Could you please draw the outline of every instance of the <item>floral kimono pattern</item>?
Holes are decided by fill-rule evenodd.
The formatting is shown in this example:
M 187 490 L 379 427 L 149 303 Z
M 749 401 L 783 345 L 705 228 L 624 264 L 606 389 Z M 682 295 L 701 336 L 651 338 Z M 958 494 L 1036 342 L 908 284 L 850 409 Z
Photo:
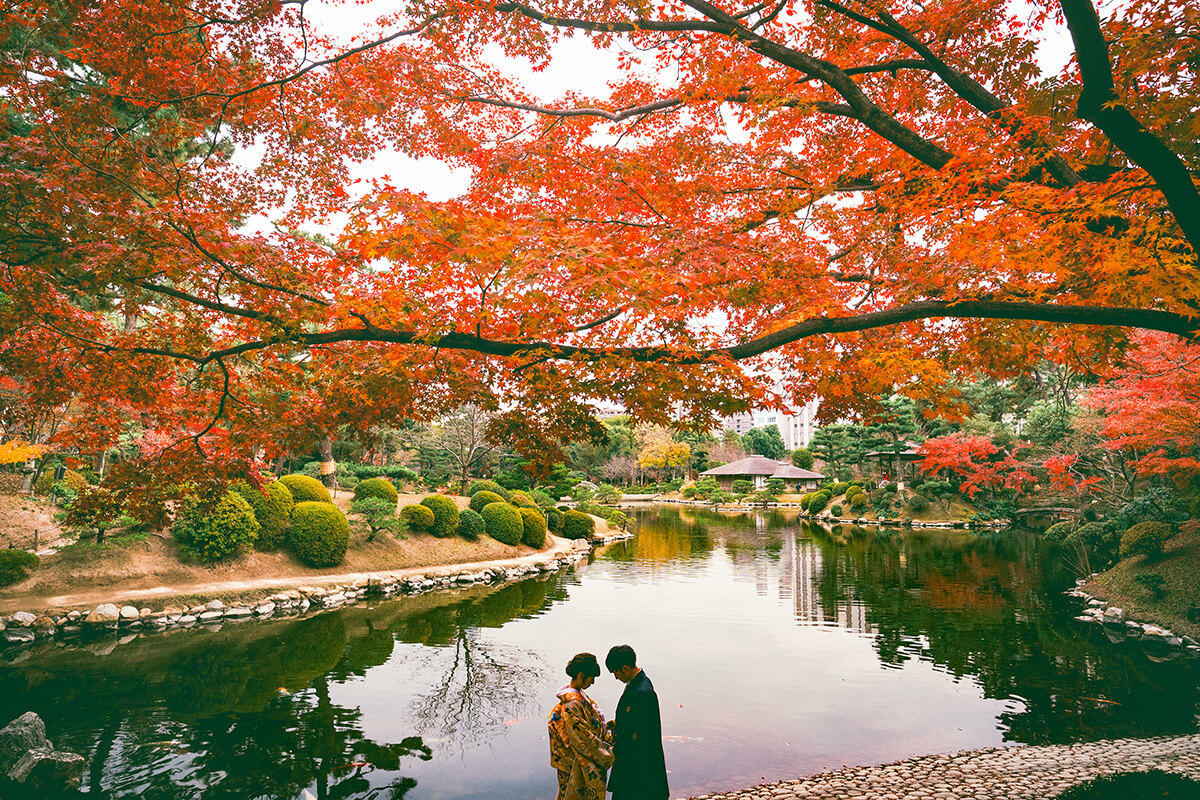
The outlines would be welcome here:
M 567 686 L 558 693 L 559 702 L 548 717 L 551 764 L 557 771 L 559 786 L 557 800 L 604 800 L 606 788 L 606 773 L 614 758 L 603 716 L 592 700 L 582 691 Z

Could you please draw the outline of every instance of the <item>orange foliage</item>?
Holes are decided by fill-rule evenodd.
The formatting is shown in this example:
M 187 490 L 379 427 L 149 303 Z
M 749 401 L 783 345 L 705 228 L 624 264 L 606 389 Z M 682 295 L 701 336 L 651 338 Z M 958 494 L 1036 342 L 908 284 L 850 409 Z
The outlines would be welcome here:
M 211 0 L 29 0 L 0 15 L 0 259 L 0 378 L 27 386 L 31 405 L 76 409 L 60 441 L 93 449 L 111 443 L 127 420 L 142 426 L 147 455 L 174 453 L 164 464 L 192 463 L 184 448 L 238 471 L 251 459 L 314 443 L 345 424 L 364 431 L 379 421 L 432 417 L 467 401 L 503 413 L 500 422 L 540 464 L 584 425 L 597 401 L 621 402 L 639 422 L 665 422 L 678 411 L 700 421 L 763 404 L 824 395 L 827 416 L 852 410 L 860 397 L 895 389 L 937 403 L 946 378 L 969 369 L 1007 375 L 1046 355 L 1101 364 L 1121 355 L 1131 326 L 1194 334 L 1199 297 L 1200 198 L 1190 175 L 1197 165 L 1197 21 L 1190 0 L 1130 0 L 1100 20 L 1089 0 L 1015 6 L 1000 0 L 730 2 L 547 0 L 543 3 L 404 0 L 353 39 L 319 28 L 296 2 Z M 584 38 L 614 57 L 611 81 L 593 96 L 582 83 L 560 96 L 543 96 L 520 80 L 521 66 L 584 78 L 554 61 Z M 439 201 L 405 186 L 402 170 L 362 183 L 358 166 L 393 153 L 439 159 L 468 177 L 463 195 Z M 1067 24 L 1079 56 L 1056 74 L 1041 74 L 1037 48 Z

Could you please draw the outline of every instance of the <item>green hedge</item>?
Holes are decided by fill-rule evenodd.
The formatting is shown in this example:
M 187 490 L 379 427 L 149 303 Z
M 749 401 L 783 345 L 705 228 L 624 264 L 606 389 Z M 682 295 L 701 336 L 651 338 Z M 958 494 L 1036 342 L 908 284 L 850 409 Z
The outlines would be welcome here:
M 293 512 L 292 524 L 288 537 L 289 544 L 300 561 L 312 567 L 328 567 L 337 565 L 344 559 L 348 546 L 350 530 L 348 521 L 340 509 L 331 504 L 314 501 L 306 501 L 297 504 Z
M 506 498 L 499 494 L 489 490 L 482 490 L 471 495 L 469 503 L 469 508 L 477 513 L 481 512 L 485 506 L 495 502 L 506 502 Z
M 0 586 L 7 586 L 24 580 L 32 570 L 38 568 L 41 559 L 35 554 L 24 550 L 12 549 L 0 550 Z
M 826 488 L 834 498 L 843 494 L 849 490 L 849 483 L 845 482 L 837 482 Z
M 379 476 L 362 480 L 354 488 L 354 500 L 358 500 L 375 497 L 388 502 L 394 505 L 398 503 L 399 496 L 397 488 L 389 481 Z
M 460 511 L 458 530 L 459 537 L 471 541 L 475 541 L 486 532 L 486 524 L 484 519 L 480 514 L 470 508 Z
M 420 504 L 429 508 L 434 513 L 434 522 L 429 531 L 435 536 L 441 538 L 452 536 L 457 530 L 459 518 L 459 511 L 457 505 L 448 497 L 441 495 L 432 495 L 423 499 Z
M 361 480 L 372 478 L 388 478 L 394 481 L 415 481 L 418 476 L 414 471 L 402 466 L 379 466 L 367 464 L 346 464 L 347 469 Z
M 1167 523 L 1155 521 L 1145 521 L 1131 527 L 1120 537 L 1119 554 L 1122 559 L 1133 556 L 1141 555 L 1151 559 L 1161 557 L 1164 545 L 1175 533 Z
M 1068 521 L 1062 521 L 1049 526 L 1042 534 L 1043 538 L 1053 542 L 1063 542 L 1074 532 L 1077 526 L 1074 522 Z
M 273 481 L 265 486 L 261 492 L 244 481 L 239 481 L 231 486 L 231 490 L 243 498 L 249 504 L 260 527 L 254 548 L 261 550 L 273 550 L 283 545 L 286 540 L 286 534 L 295 502 L 289 489 L 281 481 Z
M 562 512 L 555 508 L 546 508 L 545 513 L 548 530 L 555 534 L 561 533 L 563 524 L 563 516 Z
M 587 514 L 574 510 L 569 510 L 563 513 L 563 525 L 562 535 L 569 539 L 588 539 L 595 533 L 595 520 Z
M 435 519 L 433 510 L 423 505 L 411 504 L 403 507 L 400 513 L 410 530 L 418 532 L 427 532 L 432 528 Z
M 316 502 L 332 503 L 332 498 L 327 488 L 318 479 L 300 474 L 290 474 L 282 477 L 278 480 L 289 489 L 295 503 Z
M 258 536 L 260 528 L 251 506 L 241 495 L 231 491 L 213 506 L 207 508 L 192 506 L 179 515 L 172 526 L 172 533 L 183 549 L 186 556 L 205 562 L 216 562 L 235 556 L 252 545 Z
M 526 492 L 519 490 L 513 490 L 509 499 L 510 503 L 520 508 L 536 508 L 537 504 Z
M 508 501 L 510 497 L 510 491 L 496 482 L 491 480 L 479 480 L 471 484 L 468 494 L 472 497 L 479 492 L 484 491 L 492 492 L 500 496 L 503 500 Z
M 524 530 L 524 523 L 521 515 L 517 508 L 505 502 L 501 501 L 492 503 L 484 507 L 480 513 L 484 520 L 487 534 L 497 540 L 506 544 L 515 545 L 521 541 Z
M 829 502 L 832 496 L 828 490 L 822 489 L 811 496 L 809 500 L 808 511 L 813 514 L 817 514 L 823 510 Z
M 856 511 L 861 510 L 868 505 L 869 499 L 864 492 L 858 492 L 848 498 L 848 502 L 851 509 Z
M 522 543 L 540 550 L 546 544 L 547 526 L 546 520 L 536 508 L 522 507 L 518 509 L 523 522 Z

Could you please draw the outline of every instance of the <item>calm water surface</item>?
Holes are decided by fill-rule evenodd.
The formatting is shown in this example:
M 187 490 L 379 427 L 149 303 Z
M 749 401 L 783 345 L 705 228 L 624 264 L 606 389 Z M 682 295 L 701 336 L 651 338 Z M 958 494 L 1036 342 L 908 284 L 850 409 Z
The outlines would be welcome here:
M 975 747 L 1196 732 L 1200 676 L 1189 661 L 1155 661 L 1133 641 L 1112 643 L 1099 628 L 1072 621 L 1078 605 L 1061 594 L 1073 578 L 1034 535 L 1010 532 L 988 535 L 814 528 L 782 513 L 727 515 L 667 507 L 640 510 L 637 540 L 606 548 L 588 564 L 546 579 L 357 606 L 301 619 L 0 652 L 0 724 L 29 709 L 41 714 L 56 745 L 86 755 L 88 792 L 103 798 L 403 798 L 407 800 L 552 798 L 556 786 L 549 765 L 544 720 L 571 654 L 630 643 L 659 691 L 673 797 L 683 797 L 840 767 Z M 604 675 L 590 693 L 607 713 L 613 709 L 622 685 Z

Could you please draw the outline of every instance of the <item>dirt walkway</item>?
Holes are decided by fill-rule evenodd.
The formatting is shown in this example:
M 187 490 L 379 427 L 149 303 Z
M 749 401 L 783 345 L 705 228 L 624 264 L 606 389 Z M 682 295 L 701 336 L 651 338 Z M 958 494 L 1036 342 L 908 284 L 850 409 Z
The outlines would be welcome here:
M 99 588 L 80 593 L 38 598 L 11 598 L 0 601 L 0 612 L 9 613 L 21 610 L 92 608 L 102 603 L 128 604 L 184 596 L 215 597 L 233 595 L 266 595 L 278 590 L 307 586 L 340 585 L 351 584 L 358 580 L 381 579 L 390 576 L 400 578 L 416 575 L 437 576 L 479 571 L 488 568 L 507 568 L 550 561 L 575 551 L 577 545 L 573 541 L 550 536 L 551 547 L 519 557 L 436 566 L 423 566 L 386 570 L 333 574 L 293 576 L 276 576 L 250 579 L 171 584 L 142 589 L 120 590 Z M 35 601 L 40 608 L 31 607 Z

